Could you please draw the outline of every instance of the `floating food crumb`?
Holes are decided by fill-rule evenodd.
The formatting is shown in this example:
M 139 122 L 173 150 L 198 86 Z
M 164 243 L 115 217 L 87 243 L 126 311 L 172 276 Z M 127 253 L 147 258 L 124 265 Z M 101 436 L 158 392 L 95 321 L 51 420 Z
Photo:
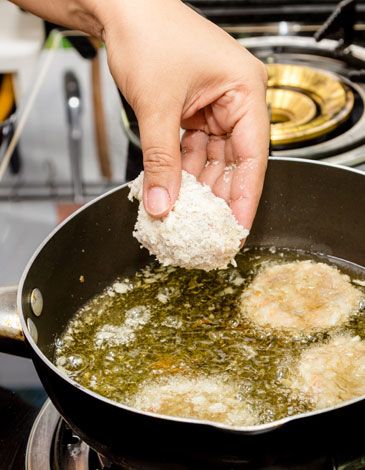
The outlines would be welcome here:
M 95 334 L 95 345 L 97 348 L 110 345 L 120 345 L 132 343 L 136 338 L 136 332 L 146 325 L 150 319 L 151 315 L 150 310 L 144 306 L 137 306 L 126 311 L 123 324 L 119 326 L 113 325 L 103 325 Z
M 127 281 L 122 281 L 124 282 L 115 282 L 112 287 L 115 292 L 119 294 L 124 294 L 128 292 L 133 289 L 133 288 L 132 284 Z
M 250 402 L 243 400 L 236 383 L 228 383 L 221 377 L 203 376 L 188 378 L 184 375 L 174 375 L 174 376 L 159 378 L 155 380 L 147 380 L 140 385 L 137 391 L 130 399 L 128 404 L 140 410 L 174 416 L 219 422 L 234 426 L 249 426 L 259 423 L 259 416 Z

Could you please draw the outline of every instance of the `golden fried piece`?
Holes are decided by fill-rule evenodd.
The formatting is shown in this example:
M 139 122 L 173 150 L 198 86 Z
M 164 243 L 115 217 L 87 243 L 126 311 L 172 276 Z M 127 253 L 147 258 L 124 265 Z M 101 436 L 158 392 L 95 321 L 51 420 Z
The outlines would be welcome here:
M 351 284 L 349 276 L 341 273 L 336 267 L 307 260 L 268 266 L 263 269 L 243 293 L 241 300 L 241 309 L 244 315 L 260 327 L 275 329 L 283 329 L 287 332 L 298 333 L 308 333 L 314 330 L 324 330 L 347 322 L 350 316 L 358 311 L 365 295 Z
M 348 333 L 331 339 L 327 344 L 316 345 L 309 348 L 302 353 L 289 381 L 289 387 L 298 395 L 311 402 L 318 408 L 331 407 L 345 401 L 358 397 L 365 396 L 365 343 L 358 336 L 352 337 Z
M 227 425 L 238 426 L 254 425 L 258 423 L 258 415 L 250 404 L 239 396 L 239 390 L 235 384 L 226 382 L 218 377 L 211 377 L 202 376 L 190 378 L 180 374 L 146 381 L 142 383 L 136 393 L 129 401 L 129 405 L 140 410 L 173 416 L 223 423 Z

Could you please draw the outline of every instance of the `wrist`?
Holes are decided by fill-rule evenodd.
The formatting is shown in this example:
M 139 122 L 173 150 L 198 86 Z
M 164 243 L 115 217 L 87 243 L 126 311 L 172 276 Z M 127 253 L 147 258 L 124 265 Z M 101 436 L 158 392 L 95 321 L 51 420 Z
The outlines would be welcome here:
M 134 36 L 139 31 L 140 33 L 150 26 L 150 22 L 154 23 L 154 17 L 161 19 L 163 16 L 167 21 L 171 19 L 175 20 L 176 16 L 176 11 L 175 7 L 183 5 L 182 0 L 108 0 L 107 4 L 96 0 L 79 0 L 80 3 L 87 4 L 87 7 L 98 20 L 102 27 L 103 40 L 109 31 L 118 31 L 118 35 L 125 36 L 127 39 L 130 35 Z
M 103 40 L 103 35 L 104 27 L 102 10 L 105 6 L 104 2 L 99 2 L 96 0 L 77 0 L 69 2 L 68 7 L 68 15 L 70 19 L 70 23 L 77 29 L 99 39 Z

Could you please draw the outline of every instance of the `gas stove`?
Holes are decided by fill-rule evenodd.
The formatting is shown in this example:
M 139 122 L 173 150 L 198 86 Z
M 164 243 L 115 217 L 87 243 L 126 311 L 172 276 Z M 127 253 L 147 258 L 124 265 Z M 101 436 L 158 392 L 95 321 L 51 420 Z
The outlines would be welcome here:
M 267 101 L 271 110 L 271 155 L 316 159 L 351 166 L 355 166 L 365 161 L 365 87 L 363 83 L 362 72 L 365 68 L 365 47 L 352 45 L 344 52 L 338 52 L 338 41 L 329 39 L 318 42 L 313 38 L 300 36 L 262 36 L 237 40 L 267 64 L 269 76 Z
M 241 470 L 359 470 L 365 468 L 365 451 L 362 434 L 351 425 L 355 415 L 359 413 L 358 408 L 348 411 L 342 416 L 337 416 L 336 420 L 315 428 L 310 423 L 304 422 L 285 429 L 279 429 L 267 434 L 254 436 L 238 437 L 232 434 L 232 440 L 239 444 L 234 450 L 227 451 L 218 456 L 206 455 L 191 455 L 187 458 L 182 455 L 170 455 L 167 450 L 165 459 L 152 461 L 144 454 L 143 441 L 140 445 L 140 452 L 138 456 L 127 455 L 117 464 L 111 462 L 108 458 L 98 454 L 77 436 L 60 416 L 50 401 L 46 401 L 42 408 L 38 411 L 13 394 L 0 390 L 1 399 L 0 404 L 1 415 L 0 432 L 0 469 L 5 470 L 170 470 L 200 470 L 204 469 Z M 122 436 L 123 423 L 109 423 Z
M 270 153 L 272 157 L 282 156 L 315 159 L 348 166 L 357 166 L 365 164 L 365 2 L 353 0 L 344 0 L 338 4 L 330 1 L 314 2 L 267 0 L 258 3 L 250 0 L 197 0 L 188 2 L 197 11 L 218 24 L 267 65 L 269 76 L 267 100 L 271 116 L 271 142 Z M 134 178 L 142 168 L 142 157 L 140 149 L 138 125 L 132 110 L 123 100 L 122 124 L 130 142 L 127 170 L 127 180 Z

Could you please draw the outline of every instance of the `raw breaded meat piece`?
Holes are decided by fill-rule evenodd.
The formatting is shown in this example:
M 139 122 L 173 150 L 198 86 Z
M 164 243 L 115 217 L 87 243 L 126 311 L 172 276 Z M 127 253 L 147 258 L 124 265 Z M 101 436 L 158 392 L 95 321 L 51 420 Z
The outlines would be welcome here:
M 228 383 L 218 377 L 208 377 L 204 376 L 191 378 L 181 375 L 173 375 L 173 376 L 149 380 L 141 384 L 137 392 L 127 404 L 137 409 L 165 415 L 212 421 L 234 426 L 246 426 L 258 424 L 258 415 L 250 404 L 238 397 L 239 393 L 238 387 L 232 383 Z
M 234 259 L 240 248 L 240 242 L 248 236 L 249 231 L 239 225 L 232 213 L 230 208 L 224 200 L 214 195 L 209 187 L 198 182 L 193 175 L 183 171 L 181 188 L 178 199 L 169 214 L 162 220 L 152 218 L 145 210 L 142 200 L 143 172 L 130 184 L 129 200 L 135 198 L 140 201 L 137 220 L 133 234 L 137 239 L 164 266 L 172 265 L 190 269 L 202 269 L 208 271 L 214 269 L 225 269 L 230 263 L 234 264 Z
M 307 333 L 317 330 L 324 330 L 347 322 L 350 316 L 358 311 L 365 295 L 351 284 L 349 276 L 341 273 L 336 267 L 308 260 L 267 266 L 259 272 L 252 282 L 242 294 L 241 303 L 241 310 L 246 317 L 261 327 L 275 329 L 283 329 L 287 332 L 300 333 Z
M 313 403 L 318 408 L 331 407 L 345 401 L 365 395 L 365 342 L 358 337 L 345 334 L 333 338 L 326 344 L 317 345 L 310 347 L 302 353 L 289 381 L 291 389 L 297 394 Z

